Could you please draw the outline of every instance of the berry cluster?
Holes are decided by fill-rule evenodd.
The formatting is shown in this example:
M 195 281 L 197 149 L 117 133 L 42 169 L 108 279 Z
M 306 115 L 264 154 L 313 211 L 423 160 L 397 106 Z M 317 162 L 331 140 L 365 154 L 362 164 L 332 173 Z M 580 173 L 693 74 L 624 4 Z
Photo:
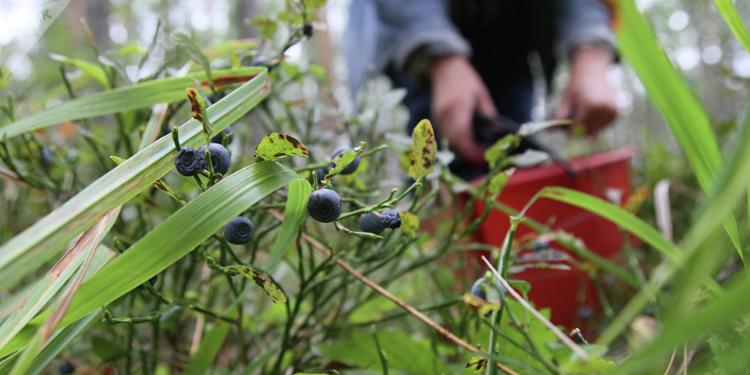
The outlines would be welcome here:
M 181 149 L 178 153 L 175 159 L 175 166 L 178 172 L 184 176 L 194 176 L 207 169 L 209 165 L 206 156 L 206 144 L 198 149 L 187 147 Z M 231 162 L 231 157 L 227 149 L 220 143 L 214 142 L 219 137 L 223 137 L 218 139 L 221 142 L 225 136 L 229 143 L 232 139 L 232 133 L 230 128 L 229 133 L 221 133 L 212 139 L 208 147 L 208 152 L 210 156 L 210 161 L 214 172 L 224 175 L 228 172 Z

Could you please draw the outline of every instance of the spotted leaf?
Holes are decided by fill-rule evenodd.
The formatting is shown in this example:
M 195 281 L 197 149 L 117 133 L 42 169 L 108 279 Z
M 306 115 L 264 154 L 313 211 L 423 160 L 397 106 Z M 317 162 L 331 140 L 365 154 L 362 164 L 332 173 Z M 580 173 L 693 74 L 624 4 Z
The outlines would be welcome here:
M 274 303 L 278 304 L 287 302 L 287 296 L 283 290 L 273 279 L 268 273 L 252 267 L 243 265 L 233 265 L 223 268 L 224 272 L 232 274 L 239 274 L 252 281 L 265 290 Z
M 309 157 L 309 151 L 305 145 L 295 138 L 288 135 L 273 132 L 263 137 L 255 151 L 255 157 L 257 161 L 270 160 L 276 160 L 283 157 L 294 156 Z
M 408 172 L 411 177 L 416 180 L 426 176 L 434 169 L 437 153 L 437 146 L 433 128 L 429 120 L 424 119 L 418 123 L 412 133 L 412 144 L 406 152 L 409 159 L 409 165 Z

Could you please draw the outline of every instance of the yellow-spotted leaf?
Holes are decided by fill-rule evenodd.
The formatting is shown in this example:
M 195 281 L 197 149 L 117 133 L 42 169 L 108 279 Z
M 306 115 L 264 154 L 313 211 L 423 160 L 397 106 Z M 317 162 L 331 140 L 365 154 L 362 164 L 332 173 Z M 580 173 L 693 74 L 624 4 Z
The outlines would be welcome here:
M 273 132 L 263 137 L 255 151 L 255 157 L 257 161 L 270 160 L 276 160 L 283 157 L 292 156 L 309 157 L 309 151 L 305 145 L 294 137 L 276 132 Z
M 489 302 L 474 295 L 470 293 L 463 294 L 463 299 L 464 303 L 476 311 L 479 315 L 484 317 L 488 316 L 495 311 L 499 310 L 499 305 Z
M 409 160 L 409 164 L 408 173 L 413 179 L 417 180 L 428 175 L 433 169 L 436 161 L 437 151 L 437 146 L 433 128 L 429 120 L 425 119 L 418 123 L 412 133 L 412 144 L 407 153 Z
M 406 234 L 411 236 L 415 236 L 417 231 L 420 226 L 420 222 L 419 218 L 415 215 L 407 211 L 403 211 L 399 213 L 401 220 L 401 230 Z
M 287 296 L 283 290 L 273 279 L 268 273 L 252 267 L 243 265 L 231 265 L 233 266 L 224 267 L 222 271 L 232 274 L 239 274 L 252 281 L 262 288 L 267 293 L 274 303 L 278 304 L 287 302 Z

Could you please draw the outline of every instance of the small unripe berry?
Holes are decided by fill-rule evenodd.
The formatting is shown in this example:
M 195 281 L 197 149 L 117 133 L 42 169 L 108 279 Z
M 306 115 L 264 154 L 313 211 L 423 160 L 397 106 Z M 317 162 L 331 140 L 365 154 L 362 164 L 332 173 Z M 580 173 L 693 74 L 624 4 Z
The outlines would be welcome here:
M 330 189 L 320 189 L 311 193 L 308 201 L 307 208 L 310 215 L 315 220 L 326 223 L 335 221 L 340 216 L 342 209 L 342 202 L 338 193 Z
M 482 286 L 484 279 L 485 278 L 478 278 L 473 284 L 471 288 L 471 294 L 483 300 L 487 299 L 486 293 Z
M 393 210 L 385 210 L 380 213 L 380 220 L 384 227 L 394 229 L 401 227 L 401 219 L 399 213 Z
M 223 145 L 216 143 L 209 143 L 209 151 L 214 172 L 219 173 L 223 175 L 227 173 L 229 169 L 231 162 L 231 157 L 227 149 Z M 205 156 L 205 145 L 200 147 L 200 153 Z M 206 169 L 208 166 L 208 162 L 206 161 Z
M 243 216 L 239 216 L 224 226 L 224 237 L 229 243 L 236 244 L 245 244 L 251 240 L 255 231 L 255 226 L 251 220 Z
M 354 160 L 343 169 L 340 173 L 342 175 L 346 175 L 354 173 L 357 169 L 361 160 L 359 155 Z M 352 150 L 347 147 L 340 147 L 335 149 L 333 153 L 331 158 L 332 166 L 336 166 L 333 162 L 336 157 L 340 155 L 345 151 Z
M 385 227 L 381 221 L 380 217 L 375 214 L 371 213 L 366 213 L 361 215 L 359 219 L 359 226 L 362 231 L 375 234 L 381 234 L 385 228 Z
M 203 152 L 189 147 L 181 149 L 177 154 L 175 161 L 175 166 L 178 172 L 179 173 L 184 176 L 194 176 L 204 169 L 204 161 Z

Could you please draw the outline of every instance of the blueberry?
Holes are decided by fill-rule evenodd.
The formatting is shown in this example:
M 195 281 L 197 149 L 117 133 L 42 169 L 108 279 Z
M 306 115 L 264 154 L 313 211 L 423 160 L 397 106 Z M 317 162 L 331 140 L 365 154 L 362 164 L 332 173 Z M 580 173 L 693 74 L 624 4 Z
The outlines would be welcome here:
M 233 128 L 230 126 L 228 126 L 219 133 L 212 138 L 211 141 L 213 143 L 223 144 L 223 139 L 225 135 L 227 138 L 227 142 L 225 143 L 229 144 L 233 141 L 234 135 Z
M 307 23 L 305 23 L 302 29 L 303 35 L 309 38 L 310 37 L 313 35 L 313 28 L 311 24 Z
M 387 228 L 395 229 L 401 227 L 401 219 L 399 213 L 393 210 L 385 210 L 380 213 L 380 220 L 383 226 Z
M 231 157 L 227 149 L 223 145 L 216 143 L 209 143 L 209 150 L 212 164 L 214 172 L 219 173 L 223 175 L 226 174 L 229 169 L 231 162 Z M 200 147 L 200 151 L 201 155 L 205 155 L 205 145 Z M 206 160 L 206 168 L 208 167 L 208 163 Z
M 158 279 L 158 275 L 153 275 L 148 281 L 148 283 L 152 286 L 153 286 L 157 283 Z
M 71 362 L 66 360 L 60 364 L 59 363 L 58 370 L 60 374 L 70 374 L 74 373 L 75 369 L 75 365 Z
M 381 234 L 385 228 L 379 216 L 375 214 L 371 213 L 366 213 L 361 215 L 359 219 L 359 226 L 362 231 L 375 234 Z
M 245 244 L 251 240 L 255 231 L 255 226 L 251 220 L 243 216 L 238 216 L 224 226 L 224 237 L 229 243 L 236 244 Z
M 346 175 L 354 173 L 357 169 L 360 163 L 360 158 L 358 155 L 355 159 L 340 172 L 341 175 Z M 331 158 L 332 166 L 334 166 L 333 161 L 336 157 L 340 155 L 345 151 L 352 150 L 347 147 L 338 147 L 333 153 Z
M 338 193 L 333 190 L 324 188 L 315 191 L 310 195 L 307 206 L 308 212 L 315 220 L 326 223 L 335 221 L 340 216 L 342 209 L 342 202 Z
M 331 169 L 327 166 L 323 167 L 321 167 L 315 170 L 316 178 L 317 176 L 317 181 L 319 182 L 323 181 L 330 170 Z
M 197 174 L 205 168 L 203 152 L 192 148 L 187 147 L 181 149 L 178 153 L 175 159 L 175 165 L 178 172 L 179 173 L 184 176 L 193 176 Z
M 471 294 L 483 300 L 486 300 L 487 296 L 485 291 L 482 287 L 483 282 L 485 278 L 478 278 L 473 284 L 471 288 Z

